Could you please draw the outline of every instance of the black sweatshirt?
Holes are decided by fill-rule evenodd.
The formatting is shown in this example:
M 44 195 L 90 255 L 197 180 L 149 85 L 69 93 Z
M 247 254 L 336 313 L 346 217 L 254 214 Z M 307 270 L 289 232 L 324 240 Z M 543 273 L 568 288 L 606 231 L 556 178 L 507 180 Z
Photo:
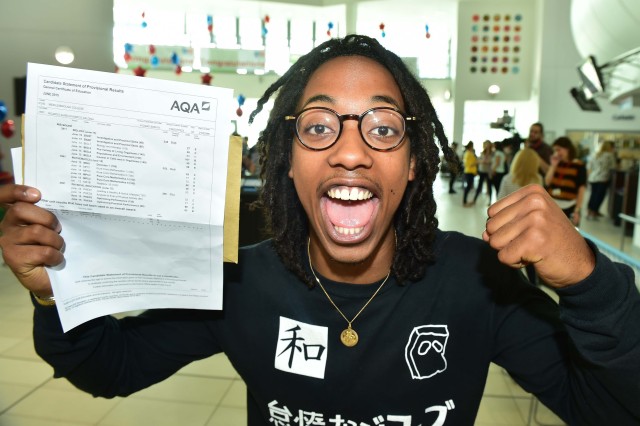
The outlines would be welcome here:
M 588 278 L 576 285 L 559 291 L 559 305 L 540 290 L 525 282 L 521 273 L 499 263 L 494 250 L 481 240 L 453 232 L 439 232 L 435 243 L 436 261 L 428 266 L 423 280 L 400 285 L 391 277 L 379 293 L 352 324 L 360 339 L 356 347 L 344 347 L 338 336 L 348 325 L 318 286 L 310 289 L 284 267 L 269 241 L 241 249 L 239 265 L 225 265 L 224 311 L 156 310 L 118 320 L 108 316 L 94 320 L 63 334 L 55 308 L 35 306 L 34 335 L 37 352 L 55 368 L 55 377 L 66 377 L 79 388 L 98 396 L 109 397 L 127 395 L 165 379 L 190 362 L 224 351 L 247 385 L 249 425 L 290 426 L 304 424 L 324 424 L 330 426 L 473 425 L 491 361 L 505 368 L 524 389 L 534 394 L 570 425 L 640 425 L 640 297 L 629 267 L 612 262 L 592 247 L 596 255 L 596 268 Z M 356 314 L 381 284 L 351 285 L 320 278 L 331 297 L 349 320 Z

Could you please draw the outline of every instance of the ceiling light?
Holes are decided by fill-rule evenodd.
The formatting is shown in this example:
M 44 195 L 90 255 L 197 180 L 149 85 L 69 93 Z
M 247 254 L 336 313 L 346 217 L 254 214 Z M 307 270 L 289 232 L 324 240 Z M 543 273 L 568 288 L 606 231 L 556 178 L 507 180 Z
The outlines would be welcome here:
M 55 54 L 55 58 L 60 64 L 67 65 L 73 62 L 75 57 L 73 52 L 70 47 L 66 46 L 61 46 L 56 49 Z
M 492 95 L 497 95 L 500 91 L 501 90 L 499 86 L 494 84 L 494 85 L 489 86 L 488 91 L 489 94 Z

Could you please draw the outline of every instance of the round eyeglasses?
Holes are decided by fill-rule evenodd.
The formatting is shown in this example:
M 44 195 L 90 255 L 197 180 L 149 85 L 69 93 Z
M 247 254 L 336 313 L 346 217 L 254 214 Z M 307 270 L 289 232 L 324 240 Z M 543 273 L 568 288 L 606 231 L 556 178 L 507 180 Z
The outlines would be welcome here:
M 380 107 L 372 108 L 359 115 L 355 114 L 339 114 L 334 110 L 323 107 L 313 107 L 303 110 L 294 116 L 285 116 L 284 120 L 295 120 L 295 133 L 301 144 L 310 149 L 318 151 L 327 149 L 336 143 L 341 134 L 344 120 L 353 120 L 358 121 L 358 128 L 364 142 L 371 148 L 377 151 L 388 151 L 394 149 L 403 141 L 406 134 L 407 121 L 416 121 L 416 117 L 410 117 L 391 107 Z

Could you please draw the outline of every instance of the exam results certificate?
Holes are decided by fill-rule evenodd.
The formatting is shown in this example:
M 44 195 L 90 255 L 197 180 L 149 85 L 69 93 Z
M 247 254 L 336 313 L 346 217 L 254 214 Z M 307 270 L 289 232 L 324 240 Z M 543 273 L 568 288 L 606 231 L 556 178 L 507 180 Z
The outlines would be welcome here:
M 230 122 L 228 112 L 234 103 L 231 89 L 28 63 L 24 164 L 24 183 L 40 189 L 43 199 L 37 204 L 54 212 L 61 222 L 65 260 L 64 264 L 48 270 L 64 332 L 97 316 L 151 308 L 222 309 L 223 226 Z

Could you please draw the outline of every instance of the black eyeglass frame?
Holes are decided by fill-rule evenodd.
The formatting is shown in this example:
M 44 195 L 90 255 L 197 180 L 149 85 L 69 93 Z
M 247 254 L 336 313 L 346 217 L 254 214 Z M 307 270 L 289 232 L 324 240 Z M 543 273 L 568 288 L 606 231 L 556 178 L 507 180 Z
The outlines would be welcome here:
M 340 137 L 344 126 L 343 123 L 347 120 L 354 120 L 358 122 L 358 130 L 363 141 L 368 147 L 376 151 L 383 152 L 390 151 L 398 147 L 404 140 L 406 136 L 409 122 L 413 122 L 417 121 L 417 117 L 413 116 L 408 116 L 396 108 L 390 107 L 374 107 L 367 110 L 360 114 L 340 114 L 336 111 L 330 108 L 324 107 L 311 107 L 302 110 L 294 115 L 289 115 L 284 117 L 285 121 L 295 120 L 294 125 L 294 131 L 297 138 L 300 143 L 307 148 L 314 151 L 322 151 L 330 148 L 336 144 Z M 367 141 L 362 132 L 362 121 L 365 116 L 373 111 L 379 111 L 381 110 L 389 110 L 398 113 L 403 119 L 404 128 L 402 138 L 393 146 L 386 148 L 377 148 L 373 146 Z M 338 118 L 340 125 L 339 131 L 334 141 L 326 147 L 320 148 L 312 147 L 304 143 L 299 134 L 297 122 L 299 117 L 306 112 L 314 110 L 324 110 L 332 113 Z

